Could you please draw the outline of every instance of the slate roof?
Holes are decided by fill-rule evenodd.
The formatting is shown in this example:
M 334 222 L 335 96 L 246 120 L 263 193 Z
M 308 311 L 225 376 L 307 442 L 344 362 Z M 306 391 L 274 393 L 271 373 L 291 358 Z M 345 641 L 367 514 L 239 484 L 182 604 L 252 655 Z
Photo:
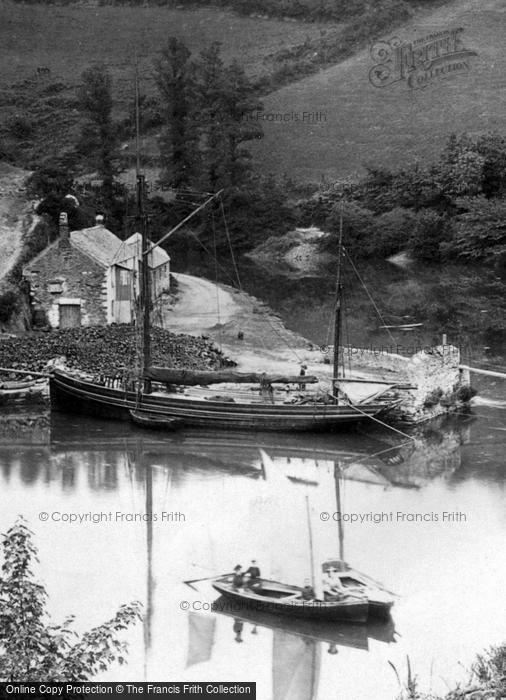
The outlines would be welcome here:
M 76 231 L 70 232 L 70 241 L 72 246 L 89 256 L 97 262 L 105 267 L 109 267 L 113 262 L 123 242 L 114 234 L 102 225 L 97 225 L 92 227 Z

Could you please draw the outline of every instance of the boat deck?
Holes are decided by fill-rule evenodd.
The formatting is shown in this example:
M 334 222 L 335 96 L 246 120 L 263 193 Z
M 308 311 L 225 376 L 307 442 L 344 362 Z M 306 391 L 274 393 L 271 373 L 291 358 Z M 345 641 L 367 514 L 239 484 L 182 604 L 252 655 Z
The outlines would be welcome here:
M 271 400 L 260 394 L 258 387 L 254 385 L 239 389 L 234 385 L 226 384 L 211 389 L 207 387 L 188 387 L 182 392 L 176 392 L 156 391 L 152 392 L 152 396 L 159 396 L 190 400 L 194 399 L 214 401 L 219 400 L 233 400 L 229 403 L 235 402 L 243 404 L 274 405 L 299 405 L 308 402 L 320 401 L 327 396 L 326 392 L 302 390 L 274 390 Z

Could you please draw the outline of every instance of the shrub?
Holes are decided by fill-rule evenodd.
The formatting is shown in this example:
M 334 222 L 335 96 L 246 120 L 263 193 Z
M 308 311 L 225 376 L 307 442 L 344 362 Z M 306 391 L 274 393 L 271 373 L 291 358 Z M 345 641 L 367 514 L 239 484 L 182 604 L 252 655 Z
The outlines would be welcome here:
M 408 250 L 419 260 L 436 262 L 441 259 L 442 246 L 448 239 L 450 230 L 448 217 L 431 210 L 427 210 L 419 213 L 414 220 L 412 232 L 408 242 Z
M 412 211 L 398 207 L 377 217 L 375 221 L 376 227 L 376 232 L 374 238 L 371 242 L 371 253 L 376 253 L 384 257 L 397 253 L 407 248 L 409 243 L 416 220 L 416 216 Z
M 346 202 L 343 207 L 342 215 L 343 225 L 343 244 L 351 256 L 363 256 L 369 254 L 373 245 L 373 241 L 376 229 L 373 213 L 369 210 L 353 202 Z M 337 235 L 328 238 L 329 239 L 325 246 L 332 253 L 337 253 L 337 238 L 340 229 L 341 211 L 341 205 L 339 203 L 334 206 L 332 211 L 326 222 L 326 230 Z
M 454 219 L 451 238 L 443 246 L 444 253 L 448 256 L 452 255 L 469 260 L 492 259 L 496 254 L 501 255 L 506 251 L 506 201 L 497 199 L 487 199 L 483 197 L 470 197 L 456 200 L 460 211 Z
M 73 631 L 73 617 L 69 617 L 61 624 L 51 623 L 46 607 L 48 595 L 43 585 L 36 581 L 32 570 L 33 562 L 37 560 L 37 549 L 33 542 L 33 533 L 19 520 L 2 536 L 3 562 L 0 577 L 0 645 L 0 682 L 25 682 L 36 681 L 59 682 L 87 681 L 99 671 L 104 671 L 116 660 L 121 664 L 125 662 L 124 655 L 127 651 L 127 644 L 117 639 L 118 631 L 126 628 L 140 619 L 140 604 L 136 602 L 129 605 L 123 605 L 111 620 L 81 635 Z

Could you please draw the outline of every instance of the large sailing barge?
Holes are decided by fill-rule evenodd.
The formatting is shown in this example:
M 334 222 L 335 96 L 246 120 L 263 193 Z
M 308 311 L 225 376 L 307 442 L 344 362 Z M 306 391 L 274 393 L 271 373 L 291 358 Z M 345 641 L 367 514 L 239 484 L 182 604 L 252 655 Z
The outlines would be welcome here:
M 140 293 L 137 323 L 141 339 L 141 360 L 136 382 L 125 381 L 113 386 L 103 384 L 96 378 L 72 373 L 64 369 L 55 369 L 50 379 L 51 405 L 56 409 L 87 414 L 99 417 L 134 421 L 138 425 L 160 429 L 165 424 L 170 431 L 177 427 L 199 427 L 263 431 L 329 431 L 384 413 L 398 402 L 384 396 L 395 386 L 384 382 L 361 382 L 362 399 L 353 403 L 342 387 L 351 381 L 339 377 L 339 351 L 334 352 L 333 378 L 329 386 L 318 391 L 306 392 L 307 385 L 319 382 L 315 376 L 274 376 L 263 373 L 242 373 L 230 371 L 200 372 L 170 368 L 153 367 L 151 360 L 150 316 L 151 296 L 148 257 L 155 248 L 182 226 L 182 221 L 155 244 L 149 239 L 145 203 L 145 180 L 143 174 L 137 174 L 137 194 L 142 243 L 139 265 Z M 339 349 L 341 329 L 341 255 L 338 262 L 335 316 L 334 347 Z M 186 217 L 185 222 L 219 196 L 218 191 Z M 296 392 L 273 392 L 272 384 L 284 384 L 286 388 L 295 386 Z M 237 390 L 237 384 L 249 385 L 246 391 Z M 342 231 L 338 248 L 342 251 Z M 221 385 L 210 390 L 209 385 Z

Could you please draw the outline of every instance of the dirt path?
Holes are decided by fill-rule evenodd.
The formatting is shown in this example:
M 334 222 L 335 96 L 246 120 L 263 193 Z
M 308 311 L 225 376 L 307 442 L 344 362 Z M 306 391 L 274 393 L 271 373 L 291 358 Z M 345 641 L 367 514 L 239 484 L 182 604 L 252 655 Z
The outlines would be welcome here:
M 28 173 L 18 168 L 2 163 L 0 169 L 0 281 L 6 275 L 15 263 L 21 250 L 23 233 L 33 224 L 34 216 L 32 204 L 26 200 L 22 187 Z
M 238 363 L 238 370 L 251 371 L 299 374 L 301 364 L 307 364 L 307 374 L 314 374 L 325 381 L 330 379 L 333 365 L 325 363 L 332 358 L 311 342 L 285 327 L 281 319 L 260 300 L 226 285 L 216 285 L 208 280 L 182 274 L 175 274 L 178 286 L 178 297 L 175 305 L 165 308 L 163 314 L 164 327 L 174 332 L 209 336 L 223 351 L 226 355 Z M 379 366 L 378 357 L 369 361 L 365 358 L 361 358 L 354 369 L 353 376 L 392 379 L 392 373 L 389 368 Z M 219 303 L 219 315 L 217 309 L 217 299 Z

